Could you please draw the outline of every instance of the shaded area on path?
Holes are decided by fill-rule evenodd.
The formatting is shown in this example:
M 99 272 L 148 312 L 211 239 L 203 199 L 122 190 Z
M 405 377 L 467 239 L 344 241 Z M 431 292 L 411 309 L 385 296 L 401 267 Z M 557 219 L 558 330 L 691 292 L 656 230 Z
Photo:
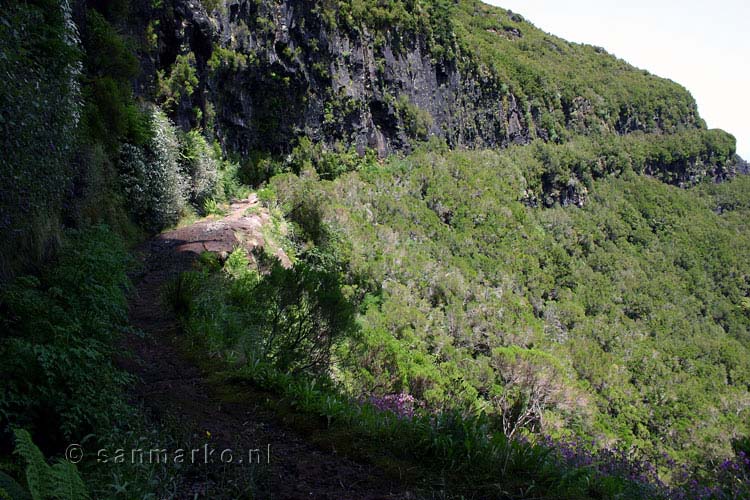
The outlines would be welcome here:
M 230 252 L 240 244 L 250 250 L 263 245 L 262 226 L 270 219 L 267 211 L 259 206 L 255 196 L 246 201 L 232 205 L 229 215 L 221 219 L 205 219 L 188 226 L 164 233 L 143 244 L 138 251 L 143 266 L 139 276 L 134 277 L 135 287 L 130 304 L 130 318 L 133 326 L 145 332 L 145 337 L 129 335 L 124 347 L 134 355 L 122 364 L 141 381 L 133 389 L 133 393 L 157 419 L 176 424 L 188 434 L 206 436 L 207 444 L 216 449 L 248 450 L 260 449 L 263 456 L 263 489 L 253 492 L 253 498 L 305 499 L 381 499 L 412 498 L 409 494 L 393 492 L 403 490 L 370 465 L 357 463 L 334 453 L 319 449 L 291 430 L 284 428 L 262 399 L 253 401 L 252 395 L 228 403 L 201 370 L 188 360 L 182 351 L 179 326 L 176 316 L 162 301 L 162 287 L 182 272 L 189 270 L 201 252 Z M 215 478 L 205 477 L 183 478 L 184 489 L 179 498 L 207 498 L 205 491 L 216 488 Z M 283 251 L 277 251 L 283 265 L 292 265 Z M 270 457 L 265 455 L 270 444 Z

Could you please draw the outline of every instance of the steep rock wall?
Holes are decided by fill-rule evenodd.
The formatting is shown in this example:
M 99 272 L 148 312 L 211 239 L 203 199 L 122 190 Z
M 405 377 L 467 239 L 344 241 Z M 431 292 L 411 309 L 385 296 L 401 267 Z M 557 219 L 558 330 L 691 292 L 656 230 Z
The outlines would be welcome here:
M 540 110 L 514 94 L 504 82 L 463 50 L 455 39 L 449 43 L 453 57 L 435 56 L 434 43 L 423 34 L 398 27 L 373 29 L 362 24 L 353 29 L 330 21 L 337 11 L 328 2 L 296 0 L 232 0 L 214 5 L 209 12 L 198 0 L 177 0 L 160 12 L 159 47 L 145 67 L 168 68 L 179 54 L 194 53 L 199 86 L 192 96 L 183 98 L 173 116 L 184 127 L 199 125 L 216 133 L 226 150 L 244 155 L 258 149 L 282 154 L 289 151 L 301 134 L 328 145 L 355 145 L 360 152 L 373 147 L 380 155 L 409 150 L 413 141 L 435 136 L 446 140 L 451 147 L 504 147 L 510 144 L 524 144 L 535 138 L 550 139 L 549 129 L 544 126 Z M 596 128 L 626 134 L 638 130 L 659 131 L 660 116 L 655 117 L 656 126 L 641 123 L 625 104 L 616 125 L 607 125 L 597 118 L 597 109 L 588 98 L 577 97 L 553 110 L 564 117 L 565 127 L 577 134 Z M 697 113 L 689 112 L 683 119 L 685 127 L 701 126 Z

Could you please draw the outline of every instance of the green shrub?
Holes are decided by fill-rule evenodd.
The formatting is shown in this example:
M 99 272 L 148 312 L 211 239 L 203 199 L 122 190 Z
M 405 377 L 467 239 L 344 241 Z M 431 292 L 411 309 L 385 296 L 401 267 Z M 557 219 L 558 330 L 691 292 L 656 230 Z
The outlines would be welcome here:
M 77 123 L 81 113 L 79 85 L 81 55 L 77 47 L 77 34 L 70 20 L 72 14 L 68 4 L 46 0 L 37 2 L 12 2 L 4 5 L 0 17 L 0 53 L 2 57 L 3 82 L 0 88 L 0 170 L 4 173 L 0 188 L 0 281 L 6 280 L 27 266 L 37 265 L 50 255 L 59 238 L 59 225 L 64 197 L 69 191 L 73 172 L 70 161 L 75 145 Z
M 218 182 L 219 161 L 214 156 L 214 152 L 208 145 L 205 139 L 199 130 L 193 130 L 180 136 L 180 160 L 182 173 L 189 179 L 189 200 L 197 209 L 202 209 L 205 202 L 215 194 Z
M 164 292 L 166 303 L 179 315 L 190 315 L 193 299 L 200 289 L 200 276 L 194 273 L 187 272 L 181 274 L 176 278 L 168 283 Z
M 133 98 L 132 81 L 140 72 L 140 64 L 134 53 L 134 47 L 96 10 L 89 8 L 86 12 L 86 21 L 83 32 L 83 43 L 86 53 L 84 64 L 87 78 L 83 87 L 85 106 L 83 113 L 83 126 L 86 140 L 105 144 L 109 152 L 115 155 L 121 141 L 142 145 L 149 139 L 149 116 L 137 104 Z
M 218 173 L 218 180 L 217 184 L 216 197 L 218 201 L 230 202 L 237 199 L 243 199 L 250 195 L 250 188 L 242 182 L 241 175 L 241 170 L 239 164 L 231 161 L 223 160 Z
M 14 431 L 16 442 L 15 452 L 26 462 L 26 479 L 31 495 L 32 500 L 85 500 L 90 498 L 87 490 L 79 474 L 76 466 L 67 460 L 60 460 L 52 466 L 47 464 L 44 456 L 33 442 L 29 433 L 24 430 L 18 429 Z
M 420 108 L 409 100 L 408 96 L 401 94 L 396 102 L 396 108 L 403 121 L 407 134 L 411 137 L 421 140 L 426 140 L 433 125 L 433 119 L 429 112 Z
M 248 55 L 231 49 L 225 48 L 220 45 L 214 45 L 211 57 L 207 63 L 210 70 L 216 74 L 223 70 L 228 71 L 239 72 L 246 69 L 249 61 L 252 62 L 254 54 Z
M 94 429 L 106 427 L 112 420 L 120 404 L 118 389 L 127 378 L 113 366 L 114 342 L 127 321 L 124 291 L 127 281 L 125 274 L 125 253 L 120 240 L 103 226 L 85 230 L 71 231 L 67 234 L 57 262 L 40 277 L 20 277 L 0 292 L 0 320 L 2 327 L 0 338 L 0 377 L 4 382 L 0 390 L 0 414 L 2 431 L 7 432 L 10 426 L 22 426 L 34 432 L 43 432 L 50 442 L 81 435 Z
M 169 69 L 168 76 L 163 69 L 159 71 L 157 85 L 158 88 L 157 95 L 164 108 L 168 110 L 172 110 L 184 100 L 190 98 L 193 94 L 199 82 L 195 69 L 196 61 L 195 56 L 191 51 L 190 53 L 178 55 L 174 63 Z
M 224 267 L 226 277 L 216 276 L 211 281 L 204 277 L 204 285 L 196 284 L 197 274 L 185 275 L 175 282 L 172 303 L 183 315 L 191 331 L 196 335 L 211 331 L 212 348 L 227 350 L 240 349 L 247 358 L 269 363 L 282 372 L 322 373 L 328 369 L 332 345 L 338 337 L 346 336 L 353 328 L 351 307 L 342 294 L 337 273 L 328 269 L 323 265 L 312 265 L 300 262 L 291 269 L 284 268 L 277 262 L 272 262 L 268 273 L 261 276 L 248 267 L 248 259 L 242 251 L 236 251 L 231 254 Z M 213 311 L 217 306 L 226 317 L 216 316 Z
M 355 171 L 365 168 L 370 168 L 377 165 L 377 154 L 369 148 L 363 156 L 359 154 L 353 146 L 348 148 L 338 144 L 331 150 L 321 143 L 314 143 L 308 138 L 303 136 L 284 162 L 289 166 L 283 170 L 299 174 L 312 169 L 323 179 L 334 179 L 347 172 Z
M 186 204 L 186 196 L 188 189 L 188 182 L 179 165 L 180 145 L 174 127 L 168 118 L 157 108 L 152 108 L 151 119 L 153 135 L 147 145 L 143 148 L 128 144 L 122 146 L 119 166 L 121 182 L 132 216 L 149 231 L 158 231 L 177 222 Z
M 218 0 L 201 0 L 201 2 L 205 9 L 210 13 L 219 7 L 219 6 L 223 4 Z

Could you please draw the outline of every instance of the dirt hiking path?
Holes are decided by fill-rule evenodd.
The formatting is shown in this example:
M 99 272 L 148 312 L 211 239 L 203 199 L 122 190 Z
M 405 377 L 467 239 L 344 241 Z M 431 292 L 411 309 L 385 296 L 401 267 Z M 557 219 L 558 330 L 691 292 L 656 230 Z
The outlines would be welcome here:
M 222 498 L 231 487 L 230 482 L 257 482 L 251 494 L 241 498 L 315 499 L 343 500 L 413 498 L 370 465 L 357 463 L 331 452 L 317 448 L 290 429 L 286 429 L 263 403 L 252 398 L 230 403 L 220 395 L 204 373 L 186 358 L 181 350 L 179 325 L 175 316 L 162 301 L 162 287 L 180 273 L 189 270 L 202 251 L 229 252 L 239 244 L 250 250 L 263 245 L 262 226 L 269 221 L 269 214 L 253 196 L 247 200 L 232 205 L 227 216 L 220 219 L 207 219 L 161 234 L 142 245 L 137 251 L 143 265 L 139 276 L 134 277 L 135 289 L 130 302 L 130 318 L 133 326 L 145 332 L 144 338 L 131 334 L 124 347 L 134 354 L 124 365 L 141 381 L 133 388 L 134 398 L 140 400 L 154 417 L 199 438 L 199 445 L 207 444 L 219 453 L 225 448 L 245 457 L 246 450 L 259 449 L 262 465 L 258 470 L 233 464 L 207 467 L 201 463 L 195 472 L 186 472 L 177 498 Z M 283 265 L 292 265 L 280 250 L 278 256 Z

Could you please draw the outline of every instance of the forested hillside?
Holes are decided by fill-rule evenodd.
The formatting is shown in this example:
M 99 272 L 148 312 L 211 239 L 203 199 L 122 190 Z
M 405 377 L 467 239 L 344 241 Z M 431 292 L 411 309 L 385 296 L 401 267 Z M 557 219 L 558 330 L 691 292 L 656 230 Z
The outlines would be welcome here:
M 750 183 L 729 132 L 707 129 L 689 92 L 592 46 L 573 44 L 541 31 L 521 15 L 474 0 L 26 0 L 10 0 L 0 12 L 0 432 L 0 498 L 506 498 L 746 498 L 750 492 Z M 60 459 L 73 442 L 90 449 L 246 443 L 270 435 L 282 451 L 278 464 L 262 469 L 105 462 L 87 454 L 77 465 Z
M 342 381 L 354 391 L 409 392 L 430 407 L 441 408 L 451 405 L 498 413 L 509 426 L 524 424 L 558 436 L 577 431 L 603 442 L 627 443 L 654 460 L 663 453 L 692 463 L 716 453 L 731 454 L 730 439 L 747 432 L 745 410 L 748 399 L 747 251 L 743 209 L 748 187 L 746 179 L 683 191 L 631 172 L 595 182 L 583 207 L 530 208 L 523 203 L 528 181 L 526 168 L 557 149 L 539 145 L 502 152 L 451 153 L 438 151 L 420 153 L 329 182 L 308 177 L 276 177 L 270 184 L 284 207 L 314 206 L 318 212 L 293 215 L 303 241 L 317 241 L 320 223 L 339 232 L 334 252 L 346 266 L 346 281 L 360 306 L 361 337 L 341 345 Z M 539 404 L 528 422 L 518 421 L 517 409 L 534 401 Z M 527 363 L 534 367 L 533 381 L 514 379 Z

